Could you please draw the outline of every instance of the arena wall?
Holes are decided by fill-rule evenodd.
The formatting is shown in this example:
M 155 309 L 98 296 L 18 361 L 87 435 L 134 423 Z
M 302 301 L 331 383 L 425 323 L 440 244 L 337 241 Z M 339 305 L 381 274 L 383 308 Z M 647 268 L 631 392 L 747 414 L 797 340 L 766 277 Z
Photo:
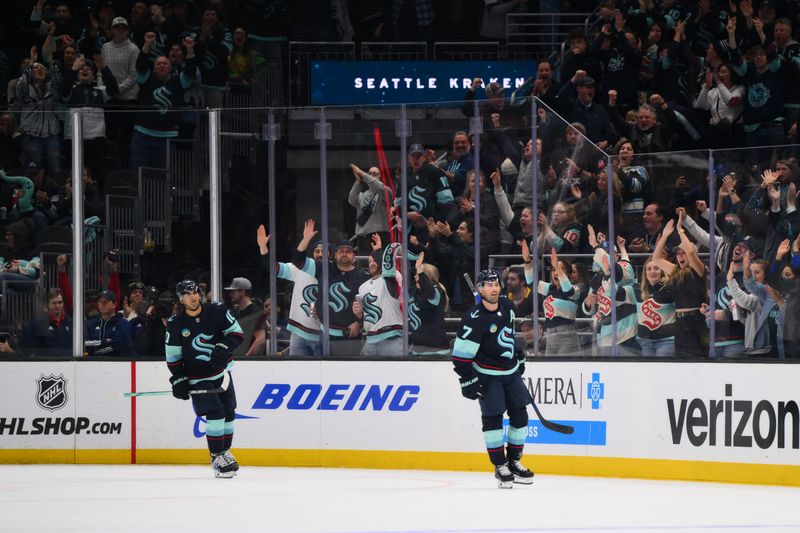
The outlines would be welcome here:
M 800 485 L 800 365 L 744 363 L 572 362 L 548 360 L 528 363 L 525 379 L 544 417 L 576 427 L 570 436 L 544 429 L 531 409 L 525 463 L 538 473 Z M 483 444 L 478 403 L 463 399 L 449 361 L 237 361 L 233 374 L 238 401 L 234 451 L 242 465 L 265 465 L 452 470 L 490 470 Z M 163 362 L 104 362 L 79 360 L 58 362 L 0 362 L 0 463 L 208 463 L 203 421 L 194 415 L 190 404 L 168 396 L 123 398 L 122 391 L 169 390 L 168 373 Z

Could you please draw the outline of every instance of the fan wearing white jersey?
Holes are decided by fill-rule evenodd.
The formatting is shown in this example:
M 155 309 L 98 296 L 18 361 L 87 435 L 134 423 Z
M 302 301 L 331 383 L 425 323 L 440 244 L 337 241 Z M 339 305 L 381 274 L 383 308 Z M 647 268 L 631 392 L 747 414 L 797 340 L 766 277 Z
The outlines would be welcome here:
M 403 327 L 403 316 L 400 305 L 400 285 L 395 263 L 395 254 L 401 245 L 394 243 L 383 249 L 379 234 L 373 234 L 372 239 L 373 252 L 369 255 L 369 269 L 370 279 L 360 285 L 357 295 L 352 307 L 353 313 L 363 321 L 363 330 L 367 339 L 360 354 L 367 356 L 404 356 L 402 339 Z
M 317 278 L 308 271 L 313 270 L 315 262 L 322 259 L 322 247 L 321 243 L 313 249 L 313 261 L 308 259 L 302 269 L 291 263 L 277 262 L 277 277 L 294 283 L 292 293 L 291 304 L 287 328 L 291 332 L 288 356 L 321 356 L 320 329 L 319 322 L 312 312 L 318 295 L 318 285 Z M 257 231 L 257 241 L 260 253 L 262 266 L 269 271 L 273 266 L 269 253 L 268 244 L 270 237 L 266 232 L 264 226 L 260 225 Z

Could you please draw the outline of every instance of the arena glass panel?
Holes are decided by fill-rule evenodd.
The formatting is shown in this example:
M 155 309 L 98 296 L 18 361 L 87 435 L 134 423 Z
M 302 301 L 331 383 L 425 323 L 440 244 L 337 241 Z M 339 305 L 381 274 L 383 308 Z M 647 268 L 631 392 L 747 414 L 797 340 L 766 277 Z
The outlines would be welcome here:
M 719 357 L 745 357 L 749 359 L 780 359 L 797 357 L 798 335 L 797 309 L 798 301 L 798 266 L 800 259 L 800 242 L 797 238 L 800 225 L 797 221 L 796 200 L 800 171 L 797 145 L 782 145 L 770 147 L 713 151 L 713 173 L 715 180 L 714 207 L 717 213 L 719 250 L 717 254 L 718 274 L 728 289 L 726 299 L 730 300 L 724 318 L 736 319 L 741 325 L 736 324 L 733 332 L 723 330 L 715 335 L 719 339 L 726 334 L 730 337 L 743 337 L 743 341 L 732 343 L 719 343 L 716 350 Z M 760 329 L 758 317 L 769 317 Z
M 127 110 L 111 110 L 113 121 L 132 121 L 133 128 L 129 146 L 120 150 L 121 169 L 107 176 L 105 187 L 107 215 L 106 245 L 109 251 L 119 257 L 120 310 L 129 323 L 134 357 L 165 357 L 165 321 L 180 307 L 176 284 L 184 280 L 194 280 L 202 295 L 201 301 L 216 300 L 218 296 L 213 289 L 211 222 L 209 206 L 210 174 L 209 111 L 192 108 L 189 103 L 192 93 L 191 89 L 166 109 L 141 108 L 132 113 Z
M 328 353 L 335 357 L 398 357 L 403 355 L 403 328 L 402 285 L 397 280 L 402 278 L 402 266 L 388 258 L 394 255 L 401 257 L 398 241 L 402 240 L 402 231 L 393 218 L 398 138 L 395 131 L 403 106 L 378 106 L 332 106 L 324 108 L 329 134 L 326 153 L 327 184 L 328 232 L 335 268 L 331 268 L 328 293 L 331 326 Z M 384 253 L 387 258 L 386 270 L 382 268 Z M 384 270 L 388 273 L 386 279 L 380 274 Z
M 265 342 L 263 312 L 269 285 L 266 268 L 261 264 L 257 235 L 260 223 L 268 227 L 269 141 L 264 137 L 270 109 L 260 108 L 243 108 L 238 106 L 250 103 L 249 94 L 244 87 L 230 87 L 225 101 L 232 106 L 220 109 L 217 124 L 218 151 L 221 185 L 220 205 L 222 225 L 220 233 L 221 241 L 221 293 L 215 298 L 224 304 L 239 322 L 244 334 L 244 341 L 235 351 L 235 355 L 266 355 L 269 342 Z M 271 239 L 268 245 L 275 245 Z
M 222 161 L 225 187 L 223 195 L 223 274 L 225 303 L 238 318 L 246 338 L 237 356 L 319 356 L 319 323 L 313 313 L 317 295 L 312 254 L 321 239 L 321 150 L 317 128 L 320 108 L 232 108 L 222 110 Z M 295 267 L 296 250 L 303 238 L 305 220 L 314 220 L 316 234 L 309 242 L 305 256 L 309 262 Z M 269 237 L 264 256 L 259 240 Z
M 531 125 L 533 112 L 530 99 L 514 100 L 509 96 L 510 90 L 506 89 L 502 100 L 490 98 L 479 104 L 477 116 L 473 104 L 472 127 L 477 123 L 481 124 L 482 132 L 478 139 L 480 148 L 481 187 L 480 202 L 475 202 L 475 190 L 468 184 L 456 200 L 456 212 L 465 218 L 473 215 L 475 227 L 479 227 L 480 269 L 491 268 L 500 273 L 503 281 L 503 294 L 514 301 L 516 307 L 515 332 L 516 350 L 534 351 L 536 343 L 535 335 L 542 336 L 533 330 L 535 308 L 540 308 L 542 299 L 532 290 L 535 285 L 526 280 L 521 245 L 522 241 L 532 242 L 532 221 L 535 217 L 533 190 L 544 186 L 545 182 L 532 172 L 534 154 L 529 145 L 533 132 Z M 536 202 L 543 207 L 547 204 L 543 194 Z M 475 183 L 470 173 L 467 184 Z M 536 162 L 544 161 L 540 152 Z M 541 269 L 541 261 L 534 264 Z M 531 258 L 536 255 L 535 246 Z
M 615 240 L 621 258 L 625 260 L 621 246 L 625 247 L 629 260 L 622 264 L 622 292 L 617 292 L 616 341 L 620 356 L 670 357 L 704 359 L 709 357 L 707 313 L 708 306 L 709 248 L 708 235 L 704 221 L 698 214 L 708 197 L 709 151 L 695 151 L 636 154 L 635 144 L 623 137 L 612 147 L 610 159 L 614 177 L 614 188 L 619 191 L 619 207 L 616 218 Z
M 536 191 L 536 207 L 532 219 L 536 227 L 530 227 L 527 213 L 521 211 L 523 204 L 532 202 L 520 200 L 517 191 L 514 195 L 525 235 L 535 230 L 537 244 L 533 263 L 537 277 L 535 286 L 538 327 L 534 338 L 531 326 L 525 326 L 525 347 L 532 353 L 550 356 L 589 356 L 598 354 L 597 333 L 595 326 L 596 307 L 584 308 L 583 303 L 592 291 L 592 278 L 599 265 L 593 263 L 594 247 L 590 245 L 590 227 L 597 234 L 609 234 L 608 199 L 606 180 L 607 156 L 600 146 L 589 137 L 584 124 L 577 122 L 570 123 L 556 113 L 549 103 L 536 97 L 535 102 L 537 151 L 531 143 L 531 161 L 536 158 L 535 187 L 528 194 Z M 528 107 L 523 116 L 530 122 L 533 110 Z M 558 268 L 554 269 L 553 258 Z
M 18 140 L 7 144 L 7 158 L 0 166 L 3 172 L 0 183 L 3 193 L 0 199 L 0 227 L 4 236 L 0 255 L 0 330 L 3 334 L 0 349 L 4 354 L 26 356 L 34 355 L 71 356 L 74 352 L 70 338 L 56 346 L 36 346 L 33 333 L 36 322 L 44 319 L 43 309 L 47 306 L 48 291 L 59 287 L 59 263 L 62 271 L 68 269 L 72 252 L 72 203 L 71 188 L 66 185 L 71 176 L 72 138 L 70 130 L 64 131 L 71 123 L 69 114 L 62 108 L 46 111 L 30 110 L 23 107 L 15 112 L 0 112 L 0 127 L 8 138 L 18 135 Z M 63 313 L 63 297 L 53 292 L 54 314 Z M 70 279 L 61 279 L 61 285 L 68 285 Z
M 482 264 L 487 266 L 488 254 L 482 254 L 479 231 L 480 208 L 467 184 L 479 160 L 475 142 L 474 111 L 471 100 L 405 106 L 406 129 L 397 128 L 397 135 L 406 133 L 405 153 L 397 138 L 394 154 L 396 174 L 401 178 L 405 161 L 406 194 L 398 193 L 398 201 L 406 203 L 408 213 L 409 267 L 412 273 L 417 272 L 416 259 L 422 254 L 419 264 L 429 281 L 439 280 L 435 285 L 436 295 L 433 299 L 425 297 L 423 287 L 416 276 L 408 285 L 409 297 L 412 304 L 408 313 L 409 351 L 411 357 L 447 356 L 459 331 L 462 315 L 474 305 L 475 297 L 470 284 L 474 282 Z M 424 180 L 429 180 L 432 190 L 422 191 Z M 398 179 L 397 191 L 402 191 L 402 179 Z

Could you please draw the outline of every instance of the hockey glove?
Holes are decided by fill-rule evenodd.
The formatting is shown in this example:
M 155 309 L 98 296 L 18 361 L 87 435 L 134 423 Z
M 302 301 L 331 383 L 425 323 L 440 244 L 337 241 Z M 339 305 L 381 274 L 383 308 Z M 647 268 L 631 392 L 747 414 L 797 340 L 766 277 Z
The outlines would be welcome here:
M 184 376 L 173 376 L 169 379 L 172 385 L 172 393 L 175 398 L 183 400 L 188 400 L 190 397 L 189 390 L 190 392 L 190 386 L 188 377 Z
M 478 379 L 478 377 L 473 375 L 473 376 L 459 379 L 461 386 L 461 391 L 463 396 L 471 400 L 476 400 L 484 397 L 484 393 L 483 386 Z
M 228 361 L 232 351 L 226 344 L 220 342 L 215 345 L 211 355 L 211 363 L 214 369 L 224 370 L 227 367 Z

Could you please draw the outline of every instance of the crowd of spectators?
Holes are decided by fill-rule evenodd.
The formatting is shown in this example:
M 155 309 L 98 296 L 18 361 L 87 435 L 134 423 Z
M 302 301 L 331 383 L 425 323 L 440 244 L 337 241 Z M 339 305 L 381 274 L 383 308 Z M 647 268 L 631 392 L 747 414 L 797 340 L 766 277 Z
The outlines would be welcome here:
M 354 286 L 330 294 L 345 338 L 362 343 L 353 352 L 376 353 L 376 344 L 396 347 L 399 326 L 386 315 L 398 316 L 403 275 L 394 260 L 403 228 L 409 232 L 409 340 L 414 353 L 442 353 L 450 322 L 474 304 L 473 291 L 463 274 L 473 275 L 475 264 L 502 269 L 509 297 L 516 301 L 521 322 L 519 347 L 530 343 L 535 323 L 540 328 L 542 353 L 706 356 L 714 330 L 712 357 L 795 357 L 800 354 L 795 329 L 800 291 L 800 236 L 796 202 L 800 165 L 794 145 L 799 112 L 800 46 L 793 37 L 800 12 L 797 2 L 701 0 L 697 2 L 605 1 L 597 31 L 587 35 L 581 28 L 569 34 L 569 49 L 560 64 L 540 57 L 535 77 L 516 90 L 476 77 L 464 98 L 463 130 L 453 131 L 451 145 L 441 147 L 418 133 L 407 151 L 408 189 L 401 192 L 399 176 L 387 176 L 378 161 L 351 164 L 354 181 L 347 197 L 357 223 L 337 229 L 351 239 L 332 244 L 329 264 L 318 257 L 313 268 L 296 257 L 290 262 L 264 261 L 266 269 L 295 284 L 287 301 L 276 302 L 282 322 L 276 335 L 291 347 L 295 336 L 310 344 L 320 341 L 314 279 L 324 267 Z M 68 108 L 81 110 L 87 158 L 83 178 L 87 215 L 104 219 L 103 189 L 107 176 L 122 168 L 165 167 L 167 138 L 192 138 L 201 106 L 219 107 L 228 83 L 247 84 L 262 58 L 250 41 L 269 35 L 264 17 L 252 16 L 252 1 L 97 2 L 82 10 L 74 2 L 38 0 L 29 11 L 27 53 L 6 87 L 8 110 L 0 116 L 0 168 L 4 168 L 0 224 L 6 224 L 2 280 L 36 279 L 41 274 L 36 237 L 48 226 L 71 222 Z M 163 323 L 173 310 L 173 295 L 133 285 L 124 296 L 113 255 L 106 259 L 107 284 L 87 309 L 87 351 L 99 355 L 159 354 Z M 435 18 L 430 1 L 382 2 L 372 33 L 429 39 Z M 38 333 L 62 331 L 69 321 L 71 292 L 63 275 L 47 295 L 46 316 L 26 328 L 18 342 L 0 343 L 0 351 L 53 348 Z M 247 354 L 258 354 L 272 333 L 265 324 L 271 299 L 252 299 L 250 280 L 236 277 L 226 289 L 230 308 L 242 318 L 253 316 Z M 371 34 L 365 25 L 346 25 L 347 9 L 337 9 L 330 40 Z M 530 2 L 485 1 L 483 21 L 497 9 L 531 10 Z M 712 176 L 708 176 L 707 151 L 694 156 L 669 153 L 704 148 L 719 150 Z M 538 286 L 532 286 L 529 261 L 533 253 L 545 264 Z M 476 97 L 483 125 L 479 138 L 468 133 Z M 366 256 L 367 271 L 352 276 L 354 253 Z M 300 243 L 315 254 L 313 223 Z M 257 239 L 262 256 L 269 257 L 266 233 Z M 709 294 L 709 261 L 714 263 L 714 294 Z M 540 293 L 539 309 L 533 307 L 532 292 Z M 706 254 L 713 239 L 716 256 Z M 617 293 L 609 296 L 612 275 Z M 404 202 L 409 217 L 400 219 Z M 618 263 L 609 262 L 611 247 Z

